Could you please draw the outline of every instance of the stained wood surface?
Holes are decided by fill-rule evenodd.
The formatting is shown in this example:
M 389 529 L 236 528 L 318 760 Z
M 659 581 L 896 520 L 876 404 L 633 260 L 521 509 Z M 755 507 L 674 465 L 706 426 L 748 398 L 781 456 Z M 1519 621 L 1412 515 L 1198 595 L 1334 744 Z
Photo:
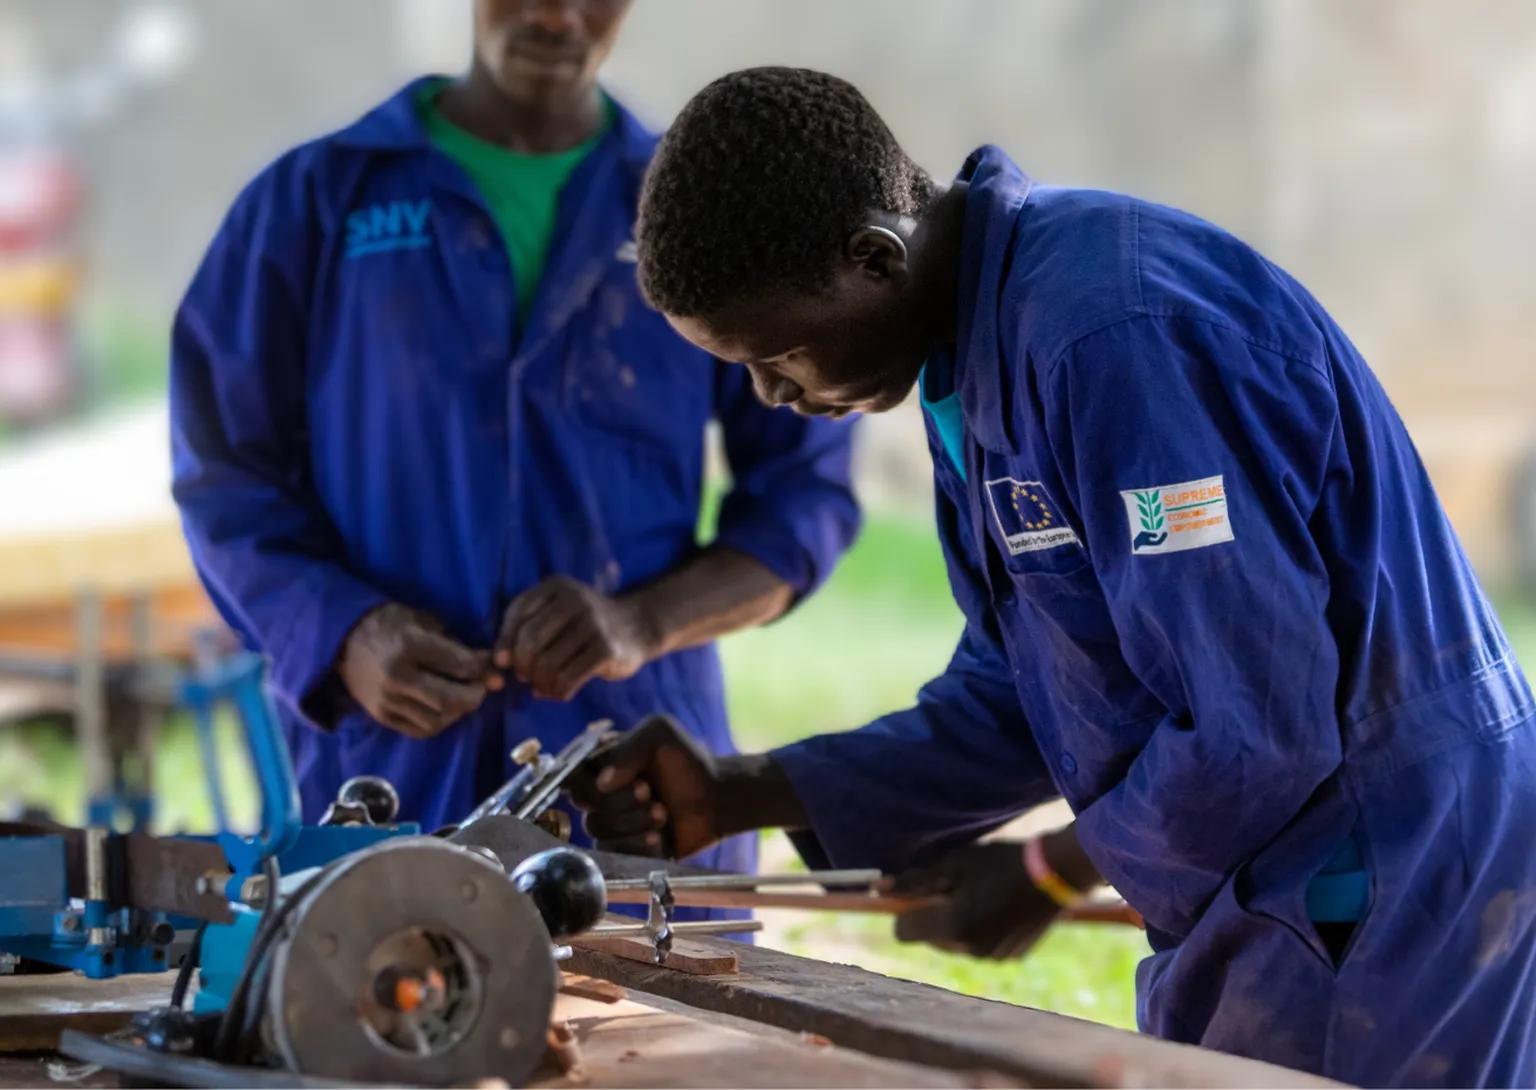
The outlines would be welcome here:
M 731 1021 L 705 1020 L 675 1006 L 663 1009 L 638 996 L 612 1003 L 563 994 L 557 998 L 555 1017 L 573 1029 L 582 1067 L 567 1077 L 544 1068 L 529 1085 L 533 1087 L 587 1086 L 596 1088 L 835 1087 L 946 1087 L 979 1085 L 974 1075 L 907 1063 L 894 1062 L 831 1046 L 815 1038 L 806 1038 Z
M 530 1085 L 538 1087 L 887 1087 L 947 1087 L 977 1085 L 976 1077 L 947 1070 L 891 1061 L 835 1047 L 821 1040 L 689 1010 L 664 999 L 625 996 L 614 984 L 566 975 L 555 1008 L 555 1021 L 572 1029 L 582 1066 L 568 1073 L 543 1068 Z M 106 1033 L 121 1026 L 133 1013 L 165 1003 L 171 986 L 167 977 L 131 977 L 99 982 L 71 976 L 0 979 L 0 1028 L 12 1050 L 0 1058 L 0 1087 L 50 1085 L 49 1063 L 61 1063 L 59 1055 L 45 1051 L 65 1025 L 92 1033 Z M 103 1072 L 75 1085 L 116 1086 L 116 1077 Z
M 965 1071 L 987 1071 L 1015 1081 L 1016 1085 L 1067 1087 L 1320 1087 L 1338 1084 L 1287 1069 L 1181 1045 L 1033 1009 L 972 998 L 847 966 L 830 964 L 754 947 L 701 937 L 692 941 L 704 946 L 733 946 L 741 969 L 732 977 L 692 976 L 587 950 L 577 950 L 567 968 L 621 983 L 639 1001 L 653 994 L 692 1006 L 794 1031 L 819 1034 L 841 1046 L 898 1061 L 923 1063 Z
M 109 1033 L 124 1026 L 134 1014 L 167 1004 L 175 974 L 133 974 L 109 980 L 91 980 L 72 973 L 0 976 L 0 1054 L 53 1049 L 65 1027 L 93 1034 Z
M 718 976 L 735 974 L 738 970 L 738 958 L 733 950 L 703 945 L 695 939 L 677 938 L 661 966 L 669 971 L 698 976 Z M 575 948 L 604 953 L 616 958 L 641 962 L 654 966 L 654 946 L 643 938 L 622 936 L 610 937 L 587 936 L 572 940 L 571 945 Z

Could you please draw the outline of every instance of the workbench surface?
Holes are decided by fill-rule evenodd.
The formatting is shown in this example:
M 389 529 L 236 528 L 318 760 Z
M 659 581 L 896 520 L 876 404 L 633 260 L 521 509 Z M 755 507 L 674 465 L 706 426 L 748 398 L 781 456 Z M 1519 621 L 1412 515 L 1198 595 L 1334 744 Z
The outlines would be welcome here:
M 1282 1068 L 1170 1043 L 1054 1014 L 964 996 L 863 971 L 720 940 L 689 938 L 699 954 L 736 955 L 738 972 L 714 976 L 683 972 L 592 950 L 576 950 L 554 1017 L 573 1031 L 582 1066 L 566 1074 L 547 1068 L 531 1084 L 539 1087 L 894 1086 L 1040 1086 L 1323 1087 L 1337 1084 Z M 0 1086 L 48 1085 L 48 1054 L 37 1051 L 65 1026 L 103 1033 L 168 996 L 170 978 L 143 977 L 95 983 L 71 976 L 0 979 L 0 1053 Z M 112 1085 L 110 1078 L 76 1085 Z

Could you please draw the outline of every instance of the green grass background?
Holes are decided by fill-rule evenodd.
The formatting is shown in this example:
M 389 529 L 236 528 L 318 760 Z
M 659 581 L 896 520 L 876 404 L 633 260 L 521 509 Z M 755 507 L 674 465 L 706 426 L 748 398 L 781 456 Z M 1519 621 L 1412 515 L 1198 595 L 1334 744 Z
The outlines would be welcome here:
M 746 749 L 765 748 L 814 733 L 853 728 L 879 715 L 911 704 L 919 685 L 943 669 L 961 628 L 931 526 L 921 521 L 871 514 L 862 537 L 821 592 L 777 624 L 731 637 L 723 645 L 730 709 L 739 744 Z M 1133 968 L 1147 950 L 1142 934 L 1120 926 L 1060 924 L 1022 961 L 995 965 L 894 942 L 886 919 L 811 915 L 776 936 L 787 949 L 985 996 L 1134 1028 Z M 56 725 L 31 724 L 0 731 L 0 798 L 49 805 L 64 819 L 79 821 L 82 808 L 81 769 L 67 734 Z M 120 364 L 96 380 L 87 410 L 134 396 L 155 396 L 163 387 L 163 347 L 152 333 L 107 317 L 87 327 L 100 359 L 115 354 Z M 207 830 L 213 825 L 193 738 L 185 722 L 168 727 L 158 751 L 159 825 L 163 830 Z M 221 726 L 224 776 L 235 817 L 247 827 L 255 814 L 254 793 L 231 723 Z M 1526 662 L 1536 662 L 1536 609 L 1510 596 L 1498 604 L 1511 637 Z M 769 843 L 770 858 L 785 859 L 783 842 Z M 702 526 L 706 536 L 713 513 L 706 511 Z

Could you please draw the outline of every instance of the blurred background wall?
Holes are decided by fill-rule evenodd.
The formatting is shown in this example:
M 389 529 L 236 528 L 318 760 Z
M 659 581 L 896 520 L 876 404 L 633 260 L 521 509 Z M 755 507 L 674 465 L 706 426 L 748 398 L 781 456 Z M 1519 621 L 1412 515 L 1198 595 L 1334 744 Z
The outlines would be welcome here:
M 1480 567 L 1497 579 L 1511 572 L 1510 475 L 1532 440 L 1536 392 L 1536 4 L 1520 0 L 802 0 L 638 0 L 608 74 L 611 87 L 648 120 L 660 126 L 708 78 L 746 64 L 791 63 L 831 69 L 861 86 L 924 165 L 948 175 L 976 143 L 1000 143 L 1040 179 L 1125 190 L 1199 213 L 1254 243 L 1302 279 L 1343 322 L 1397 400 Z M 227 203 L 253 172 L 288 145 L 345 123 L 416 72 L 460 70 L 468 59 L 469 0 L 200 0 L 183 3 L 196 31 L 189 62 L 175 79 L 78 142 L 92 179 L 90 302 L 159 332 Z M 59 75 L 97 64 L 127 0 L 0 0 L 0 83 L 24 69 Z M 911 411 L 871 429 L 863 471 L 871 499 L 919 508 L 927 505 L 925 456 Z

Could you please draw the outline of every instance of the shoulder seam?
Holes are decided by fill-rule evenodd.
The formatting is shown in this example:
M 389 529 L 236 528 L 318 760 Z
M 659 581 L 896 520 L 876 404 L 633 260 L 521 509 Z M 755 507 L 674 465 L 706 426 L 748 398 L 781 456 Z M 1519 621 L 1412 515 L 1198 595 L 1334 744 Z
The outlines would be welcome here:
M 1144 319 L 1161 320 L 1170 319 L 1207 325 L 1231 334 L 1248 345 L 1308 368 L 1332 384 L 1332 376 L 1323 362 L 1285 347 L 1265 341 L 1227 322 L 1223 322 L 1206 315 L 1165 308 L 1152 308 L 1141 306 L 1128 313 L 1124 311 L 1102 317 L 1095 324 L 1069 339 L 1049 356 L 1052 361 L 1045 370 L 1044 379 L 1050 381 L 1058 368 L 1070 353 L 1088 339 L 1116 326 Z

